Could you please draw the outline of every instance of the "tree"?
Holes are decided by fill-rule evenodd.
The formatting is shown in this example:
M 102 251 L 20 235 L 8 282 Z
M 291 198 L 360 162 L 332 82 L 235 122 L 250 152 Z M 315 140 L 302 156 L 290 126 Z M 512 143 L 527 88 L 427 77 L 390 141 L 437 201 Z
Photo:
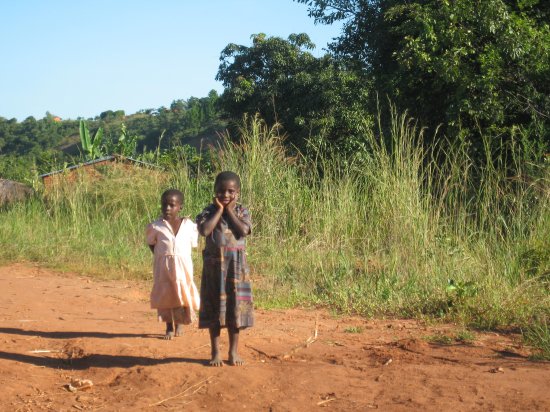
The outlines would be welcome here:
M 330 24 L 337 20 L 345 20 L 342 35 L 329 47 L 335 57 L 373 81 L 374 87 L 383 95 L 388 95 L 401 109 L 407 109 L 424 124 L 434 129 L 441 124 L 445 133 L 452 137 L 464 132 L 503 136 L 516 126 L 531 128 L 534 136 L 548 140 L 550 108 L 550 2 L 535 0 L 415 0 L 296 0 L 308 5 L 310 14 L 317 22 Z
M 289 142 L 301 148 L 305 147 L 309 138 L 316 136 L 323 136 L 329 141 L 348 141 L 356 136 L 365 118 L 365 110 L 366 95 L 362 91 L 367 90 L 358 86 L 359 79 L 352 72 L 344 70 L 328 55 L 318 58 L 314 57 L 309 51 L 315 47 L 306 34 L 291 34 L 287 40 L 277 37 L 268 37 L 264 34 L 252 35 L 252 45 L 248 47 L 243 45 L 229 44 L 221 53 L 219 70 L 216 79 L 222 81 L 225 89 L 220 99 L 221 106 L 233 121 L 240 121 L 245 113 L 253 115 L 257 113 L 269 124 L 280 123 L 287 134 Z
M 112 121 L 116 119 L 122 119 L 126 116 L 124 110 L 118 110 L 114 111 L 110 110 L 108 110 L 101 113 L 100 114 L 99 119 L 103 121 Z
M 209 91 L 208 98 L 202 99 L 204 107 L 205 115 L 206 120 L 213 121 L 216 117 L 218 113 L 217 108 L 218 101 L 219 97 L 217 92 L 214 90 Z

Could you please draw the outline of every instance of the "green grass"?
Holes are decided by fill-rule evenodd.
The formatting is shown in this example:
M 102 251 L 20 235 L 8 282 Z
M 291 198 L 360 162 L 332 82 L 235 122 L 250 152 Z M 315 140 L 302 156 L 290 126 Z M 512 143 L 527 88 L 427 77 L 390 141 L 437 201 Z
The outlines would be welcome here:
M 449 345 L 453 344 L 455 340 L 453 336 L 441 333 L 437 333 L 437 334 L 425 336 L 424 339 L 425 340 L 430 343 L 440 345 Z
M 533 359 L 540 360 L 550 360 L 550 329 L 548 323 L 548 319 L 546 318 L 536 320 L 532 325 L 528 326 L 524 332 L 524 341 L 529 345 L 536 348 L 535 352 L 532 356 Z
M 446 333 L 442 332 L 437 332 L 434 334 L 425 336 L 423 339 L 430 343 L 442 345 L 449 345 L 458 343 L 465 344 L 470 344 L 474 342 L 476 338 L 475 334 L 470 331 L 466 329 L 462 329 L 455 332 Z
M 358 326 L 352 326 L 345 329 L 344 330 L 345 333 L 355 334 L 359 334 L 363 332 L 363 328 Z
M 455 336 L 456 341 L 467 344 L 473 343 L 474 342 L 476 338 L 475 334 L 468 330 L 464 329 L 457 332 L 456 337 Z
M 548 329 L 530 329 L 533 319 L 541 319 L 550 310 L 550 199 L 548 163 L 534 162 L 527 156 L 490 157 L 494 150 L 487 141 L 487 162 L 481 165 L 472 162 L 467 144 L 441 144 L 428 150 L 418 148 L 423 133 L 405 116 L 393 113 L 393 130 L 387 137 L 366 129 L 363 143 L 372 149 L 344 159 L 335 154 L 319 154 L 315 163 L 300 156 L 288 157 L 276 132 L 257 119 L 250 119 L 243 125 L 241 145 L 227 142 L 213 166 L 215 171 L 234 170 L 242 176 L 242 202 L 250 207 L 254 228 L 247 247 L 257 302 L 261 307 L 323 306 L 338 312 L 374 316 L 427 317 L 484 329 L 513 325 L 529 332 L 536 347 L 547 345 Z M 54 190 L 0 211 L 0 261 L 30 260 L 52 267 L 109 278 L 150 279 L 151 255 L 144 243 L 144 226 L 158 216 L 160 194 L 168 187 L 178 187 L 185 195 L 184 213 L 193 217 L 212 200 L 213 174 L 202 173 L 193 176 L 183 157 L 166 173 L 150 170 L 105 170 L 103 179 L 94 182 L 83 175 L 74 185 L 60 185 Z M 201 269 L 200 253 L 194 254 L 197 279 Z M 509 170 L 516 170 L 511 179 Z

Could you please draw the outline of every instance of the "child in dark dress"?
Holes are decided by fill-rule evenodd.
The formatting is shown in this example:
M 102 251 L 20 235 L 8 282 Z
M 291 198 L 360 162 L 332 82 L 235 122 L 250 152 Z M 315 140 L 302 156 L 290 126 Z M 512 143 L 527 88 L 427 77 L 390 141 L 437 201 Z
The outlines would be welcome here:
M 224 366 L 219 351 L 220 328 L 227 327 L 230 344 L 228 358 L 229 365 L 242 365 L 244 362 L 238 354 L 239 333 L 241 329 L 253 326 L 254 318 L 251 288 L 245 250 L 245 237 L 251 233 L 251 221 L 249 211 L 237 202 L 240 194 L 240 177 L 232 172 L 222 172 L 215 178 L 213 203 L 207 206 L 196 218 L 199 233 L 207 238 L 203 255 L 203 268 L 200 291 L 199 328 L 209 328 L 211 344 L 211 355 L 210 366 Z

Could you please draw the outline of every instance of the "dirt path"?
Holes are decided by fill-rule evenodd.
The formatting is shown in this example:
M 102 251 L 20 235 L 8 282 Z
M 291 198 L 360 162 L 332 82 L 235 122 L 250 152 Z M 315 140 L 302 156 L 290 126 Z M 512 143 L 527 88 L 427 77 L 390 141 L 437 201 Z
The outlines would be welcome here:
M 184 337 L 169 341 L 161 340 L 162 326 L 148 306 L 148 285 L 125 281 L 97 281 L 74 274 L 61 274 L 27 264 L 0 266 L 0 408 L 4 411 L 68 411 L 91 410 L 117 411 L 156 410 L 195 410 L 307 411 L 325 408 L 329 410 L 436 411 L 521 411 L 550 410 L 550 363 L 530 361 L 517 336 L 477 333 L 471 344 L 441 344 L 429 343 L 434 336 L 454 336 L 458 331 L 451 326 L 428 327 L 415 321 L 336 318 L 324 311 L 291 310 L 279 311 L 257 311 L 257 327 L 243 332 L 241 350 L 247 362 L 246 366 L 214 368 L 206 366 L 209 350 L 207 332 L 189 326 Z M 71 392 L 67 385 L 74 379 L 91 380 L 93 388 Z M 227 351 L 227 336 L 223 335 L 223 349 Z

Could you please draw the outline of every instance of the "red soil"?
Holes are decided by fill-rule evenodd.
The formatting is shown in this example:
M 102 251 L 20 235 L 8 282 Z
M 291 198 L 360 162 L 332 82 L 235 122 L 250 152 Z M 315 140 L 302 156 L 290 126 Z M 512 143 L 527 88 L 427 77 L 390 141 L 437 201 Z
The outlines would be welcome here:
M 335 317 L 323 310 L 257 310 L 257 326 L 241 333 L 241 354 L 247 362 L 245 366 L 214 368 L 207 366 L 209 351 L 208 333 L 193 326 L 185 328 L 185 336 L 169 341 L 161 340 L 163 328 L 148 305 L 148 285 L 142 282 L 126 281 L 99 281 L 75 274 L 63 274 L 27 264 L 0 266 L 0 409 L 7 411 L 66 411 L 89 410 L 119 411 L 154 410 L 194 410 L 307 411 L 325 408 L 330 410 L 437 411 L 550 411 L 550 363 L 529 361 L 529 353 L 515 334 L 476 333 L 472 344 L 430 344 L 430 336 L 456 336 L 458 329 L 451 325 L 429 326 L 413 320 L 371 320 L 354 317 Z M 68 384 L 78 385 L 76 379 L 92 381 L 93 387 L 70 392 Z M 224 333 L 221 348 L 227 351 L 227 337 Z

